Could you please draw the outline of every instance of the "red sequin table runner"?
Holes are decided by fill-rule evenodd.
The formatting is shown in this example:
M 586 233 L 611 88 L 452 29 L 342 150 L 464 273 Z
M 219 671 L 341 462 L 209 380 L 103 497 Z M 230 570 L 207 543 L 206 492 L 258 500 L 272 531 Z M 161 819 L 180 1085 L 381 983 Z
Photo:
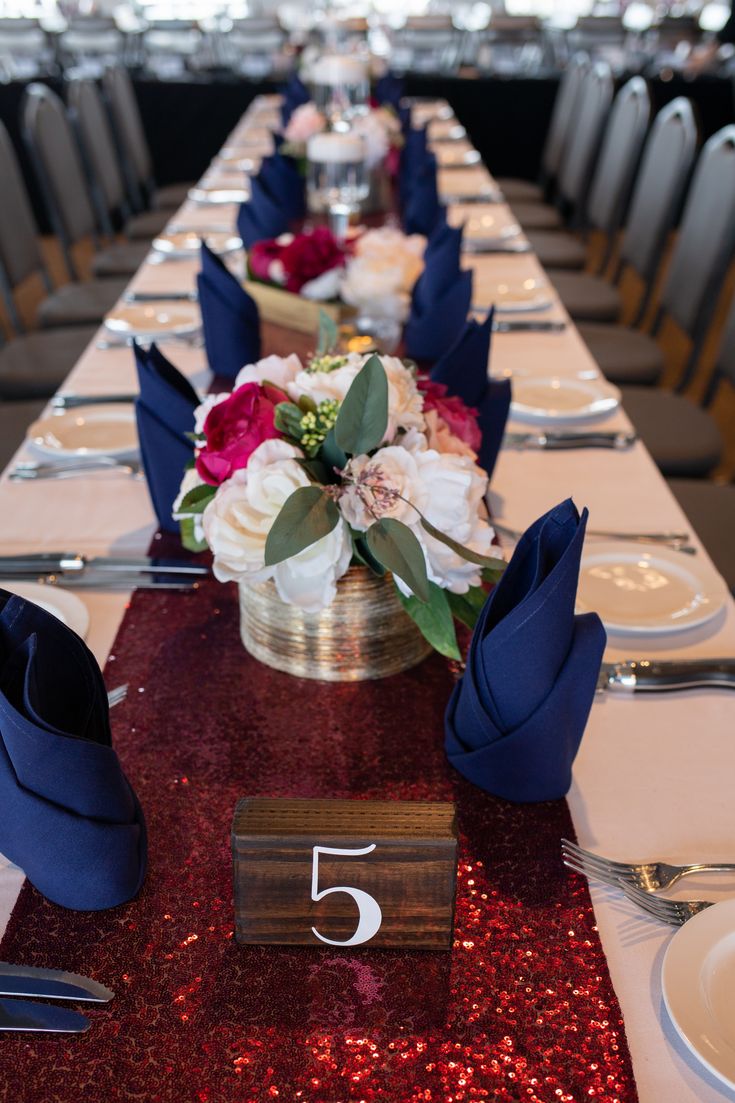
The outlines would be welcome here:
M 147 591 L 134 594 L 108 663 L 108 684 L 130 683 L 129 697 L 113 711 L 114 743 L 145 810 L 150 836 L 150 867 L 143 891 L 132 904 L 102 913 L 73 913 L 51 905 L 26 883 L 0 949 L 1 959 L 81 971 L 114 988 L 117 996 L 108 1008 L 88 1010 L 92 1029 L 78 1038 L 5 1034 L 0 1045 L 0 1098 L 13 1103 L 93 1103 L 112 1100 L 183 1103 L 290 1103 L 520 1101 L 528 1103 L 631 1102 L 637 1098 L 621 1016 L 599 939 L 586 886 L 560 866 L 559 839 L 573 830 L 565 801 L 520 807 L 497 800 L 468 785 L 448 767 L 443 751 L 443 713 L 453 678 L 446 662 L 436 655 L 414 670 L 383 681 L 333 685 L 300 680 L 272 671 L 246 655 L 239 641 L 236 587 L 207 582 L 194 594 Z M 234 941 L 229 832 L 235 801 L 243 795 L 456 800 L 458 806 L 460 853 L 455 945 L 451 953 L 236 946 Z

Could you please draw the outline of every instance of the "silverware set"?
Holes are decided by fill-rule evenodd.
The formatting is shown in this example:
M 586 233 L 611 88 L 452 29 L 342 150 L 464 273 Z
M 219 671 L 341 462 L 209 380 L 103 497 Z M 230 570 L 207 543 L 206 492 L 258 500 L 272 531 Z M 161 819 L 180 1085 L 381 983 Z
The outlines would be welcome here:
M 0 962 L 0 996 L 10 996 L 12 999 L 0 999 L 0 1031 L 55 1033 L 81 1033 L 89 1029 L 90 1021 L 84 1014 L 51 1004 L 32 1002 L 36 999 L 56 1000 L 98 1004 L 105 1004 L 114 998 L 114 992 L 90 978 L 70 972 Z
M 634 432 L 595 430 L 582 431 L 549 430 L 540 432 L 506 432 L 502 443 L 507 447 L 518 449 L 549 450 L 567 450 L 577 448 L 606 448 L 614 450 L 626 450 L 636 442 L 637 436 Z
M 696 548 L 689 544 L 689 533 L 672 531 L 660 532 L 629 532 L 598 529 L 587 529 L 586 537 L 608 540 L 629 542 L 645 544 L 654 544 L 689 554 L 696 554 Z M 496 532 L 512 541 L 517 542 L 523 534 L 521 530 L 516 529 L 493 517 L 491 523 Z
M 114 404 L 134 404 L 138 396 L 134 393 L 119 393 L 106 395 L 72 394 L 61 393 L 54 396 L 50 403 L 52 410 L 61 411 L 87 405 Z
M 718 872 L 735 873 L 735 863 L 694 863 L 686 865 L 674 865 L 659 861 L 632 863 L 616 861 L 586 850 L 570 840 L 562 839 L 562 860 L 567 867 L 587 878 L 620 889 L 628 899 L 654 918 L 674 926 L 680 926 L 693 916 L 712 905 L 714 901 L 692 900 L 676 900 L 656 895 L 657 891 L 669 888 L 681 879 L 692 874 Z
M 210 574 L 207 567 L 184 560 L 143 557 L 88 557 L 75 553 L 32 553 L 25 555 L 0 556 L 0 578 L 35 581 L 44 585 L 60 587 L 106 589 L 195 589 L 200 580 Z
M 95 342 L 95 349 L 106 351 L 132 347 L 134 343 L 151 343 L 155 341 L 156 345 L 171 344 L 194 348 L 200 348 L 204 346 L 204 340 L 201 329 L 192 334 L 177 334 L 163 333 L 145 336 L 136 335 L 102 338 Z
M 56 463 L 25 461 L 18 462 L 9 472 L 8 477 L 13 481 L 33 481 L 53 479 L 62 479 L 84 475 L 92 471 L 106 470 L 124 474 L 135 479 L 143 476 L 142 463 L 137 459 L 100 456 L 93 459 L 75 460 Z

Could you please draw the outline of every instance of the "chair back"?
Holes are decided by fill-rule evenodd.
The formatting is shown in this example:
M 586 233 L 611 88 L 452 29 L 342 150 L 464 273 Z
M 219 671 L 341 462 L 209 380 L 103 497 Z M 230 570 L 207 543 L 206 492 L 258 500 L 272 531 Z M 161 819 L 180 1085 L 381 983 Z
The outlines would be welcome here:
M 578 218 L 581 212 L 613 97 L 614 86 L 610 66 L 605 62 L 595 62 L 583 75 L 580 87 L 580 105 L 576 115 L 575 126 L 568 139 L 558 176 L 559 193 L 562 199 L 573 206 Z
M 553 179 L 558 175 L 568 136 L 572 133 L 581 101 L 580 93 L 583 78 L 590 64 L 586 54 L 578 53 L 569 60 L 561 79 L 554 104 L 542 155 L 542 172 L 547 179 Z
M 123 159 L 123 169 L 135 209 L 139 210 L 144 206 L 143 193 L 153 187 L 152 161 L 132 83 L 127 70 L 121 64 L 108 68 L 103 77 L 103 88 L 109 105 L 110 115 L 119 150 Z
M 64 105 L 57 95 L 44 85 L 31 84 L 26 91 L 22 112 L 24 135 L 54 231 L 59 238 L 69 271 L 73 278 L 78 278 L 70 249 L 78 241 L 96 233 L 97 228 L 96 219 L 82 158 Z
M 124 182 L 120 168 L 110 123 L 96 82 L 84 79 L 75 79 L 68 84 L 67 100 L 85 158 L 98 193 L 105 217 L 115 210 L 126 213 L 127 205 Z
M 697 345 L 702 341 L 713 316 L 724 278 L 735 250 L 735 123 L 723 128 L 707 141 L 702 150 L 696 167 L 661 296 L 661 310 L 670 316 Z M 689 369 L 679 385 L 686 386 L 694 366 L 694 359 L 690 358 Z
M 663 108 L 656 117 L 645 145 L 640 169 L 636 178 L 621 248 L 621 264 L 630 265 L 646 283 L 648 290 L 639 313 L 641 317 L 647 304 L 654 275 L 659 263 L 667 237 L 679 210 L 697 147 L 697 130 L 691 103 L 680 96 Z
M 703 404 L 708 405 L 712 402 L 723 380 L 728 381 L 731 387 L 735 388 L 735 300 L 732 301 L 720 341 L 714 370 L 703 399 Z
M 612 236 L 621 223 L 629 198 L 651 115 L 651 101 L 646 82 L 639 76 L 635 76 L 625 84 L 615 98 L 605 131 L 586 205 L 586 219 L 591 226 Z
M 18 286 L 25 278 L 44 268 L 37 235 L 37 229 L 14 147 L 5 126 L 0 122 L 0 260 L 4 268 L 11 288 Z

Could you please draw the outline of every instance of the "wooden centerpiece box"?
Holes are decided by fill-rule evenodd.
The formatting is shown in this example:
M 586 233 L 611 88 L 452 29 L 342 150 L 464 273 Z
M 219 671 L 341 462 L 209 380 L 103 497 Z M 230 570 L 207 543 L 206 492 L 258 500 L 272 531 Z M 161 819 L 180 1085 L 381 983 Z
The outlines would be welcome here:
M 313 335 L 318 332 L 320 312 L 324 312 L 339 326 L 353 317 L 356 313 L 354 308 L 339 302 L 329 302 L 313 301 L 279 287 L 263 282 L 249 279 L 244 282 L 245 289 L 255 301 L 261 316 L 264 320 L 277 326 Z
M 449 803 L 421 802 L 245 798 L 237 804 L 232 830 L 236 938 L 239 943 L 424 948 L 451 948 L 456 884 L 457 842 L 455 806 Z

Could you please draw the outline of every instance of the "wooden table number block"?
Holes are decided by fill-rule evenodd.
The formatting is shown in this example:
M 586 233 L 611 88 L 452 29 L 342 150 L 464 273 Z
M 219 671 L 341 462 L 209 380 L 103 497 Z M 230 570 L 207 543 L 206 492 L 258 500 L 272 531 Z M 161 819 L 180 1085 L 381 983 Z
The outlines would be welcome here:
M 444 803 L 342 800 L 306 800 L 247 798 L 238 802 L 233 823 L 232 838 L 237 941 L 253 943 L 420 948 L 449 948 L 452 943 L 457 845 L 454 804 Z

